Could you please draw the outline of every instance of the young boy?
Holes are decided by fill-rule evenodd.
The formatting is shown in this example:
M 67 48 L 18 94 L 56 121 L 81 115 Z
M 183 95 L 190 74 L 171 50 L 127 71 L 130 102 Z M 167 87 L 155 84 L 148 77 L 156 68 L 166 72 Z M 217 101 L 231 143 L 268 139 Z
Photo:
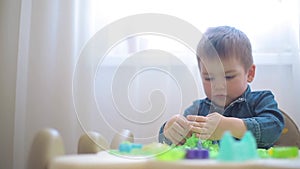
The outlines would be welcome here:
M 207 30 L 198 45 L 197 54 L 198 65 L 205 93 L 207 98 L 195 101 L 192 106 L 186 109 L 183 115 L 175 115 L 160 128 L 159 141 L 169 144 L 183 144 L 188 137 L 193 133 L 201 139 L 220 140 L 225 131 L 230 131 L 233 136 L 238 139 L 242 138 L 244 134 L 247 130 L 251 131 L 256 139 L 259 148 L 270 148 L 279 137 L 283 128 L 284 124 L 283 116 L 278 108 L 277 103 L 274 99 L 274 95 L 269 91 L 251 91 L 249 83 L 253 81 L 255 74 L 255 66 L 253 63 L 252 51 L 250 42 L 247 36 L 242 32 L 235 28 L 227 26 L 212 27 Z

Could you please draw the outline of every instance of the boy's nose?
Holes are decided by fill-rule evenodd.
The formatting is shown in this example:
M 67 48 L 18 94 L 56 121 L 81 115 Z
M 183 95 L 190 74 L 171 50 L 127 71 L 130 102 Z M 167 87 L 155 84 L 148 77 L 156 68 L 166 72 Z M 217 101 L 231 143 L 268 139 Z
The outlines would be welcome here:
M 224 80 L 215 80 L 215 82 L 213 84 L 213 88 L 216 89 L 225 89 L 226 87 L 226 81 Z

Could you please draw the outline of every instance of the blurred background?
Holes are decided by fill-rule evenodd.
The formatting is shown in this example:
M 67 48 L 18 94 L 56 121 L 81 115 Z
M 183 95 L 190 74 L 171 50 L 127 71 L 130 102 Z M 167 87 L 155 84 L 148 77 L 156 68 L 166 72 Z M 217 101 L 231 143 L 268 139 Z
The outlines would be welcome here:
M 226 1 L 218 0 L 193 0 L 189 1 L 159 0 L 146 1 L 130 0 L 126 1 L 116 0 L 105 1 L 91 0 L 82 1 L 78 0 L 0 0 L 0 139 L 0 168 L 22 169 L 25 165 L 30 145 L 34 135 L 39 130 L 46 127 L 56 128 L 61 134 L 66 144 L 67 154 L 76 153 L 78 137 L 85 131 L 90 130 L 98 131 L 110 141 L 114 134 L 122 129 L 129 129 L 135 134 L 136 142 L 149 143 L 156 141 L 159 128 L 170 116 L 180 113 L 196 99 L 204 97 L 194 52 L 181 41 L 173 37 L 150 33 L 140 34 L 125 38 L 114 44 L 101 61 L 85 58 L 82 52 L 97 33 L 105 27 L 118 20 L 135 14 L 154 13 L 172 16 L 187 22 L 202 32 L 209 26 L 229 25 L 236 27 L 246 33 L 252 43 L 254 59 L 257 69 L 255 80 L 250 84 L 253 90 L 272 90 L 278 102 L 280 108 L 286 111 L 300 126 L 300 117 L 298 113 L 300 91 L 299 20 L 299 0 L 230 0 Z M 79 73 L 91 75 L 90 81 L 75 81 Z M 102 41 L 109 43 L 113 35 L 108 34 Z M 78 70 L 82 59 L 88 68 Z M 83 99 L 86 94 L 83 89 L 90 91 L 90 99 Z M 95 71 L 91 71 L 89 65 L 96 66 Z

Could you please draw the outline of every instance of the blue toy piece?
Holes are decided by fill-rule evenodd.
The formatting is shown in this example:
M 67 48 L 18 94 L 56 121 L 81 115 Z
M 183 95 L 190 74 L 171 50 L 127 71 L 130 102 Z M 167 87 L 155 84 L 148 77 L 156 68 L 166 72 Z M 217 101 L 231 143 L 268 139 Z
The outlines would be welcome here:
M 225 132 L 220 142 L 219 154 L 218 155 L 217 159 L 221 161 L 242 161 L 256 159 L 258 158 L 256 141 L 251 132 L 249 131 L 248 130 L 240 141 L 234 139 L 230 133 L 231 132 Z
M 142 144 L 132 143 L 131 146 L 132 149 L 142 149 L 143 145 Z
M 143 145 L 141 144 L 132 143 L 128 142 L 124 142 L 123 144 L 122 142 L 119 146 L 119 152 L 122 152 L 129 153 L 134 149 L 142 149 Z
M 123 143 L 119 144 L 119 150 L 120 152 L 124 152 L 128 153 L 131 152 L 132 148 L 130 144 L 131 143 Z
M 197 142 L 197 147 L 198 149 L 202 149 L 202 142 L 199 138 L 198 144 Z

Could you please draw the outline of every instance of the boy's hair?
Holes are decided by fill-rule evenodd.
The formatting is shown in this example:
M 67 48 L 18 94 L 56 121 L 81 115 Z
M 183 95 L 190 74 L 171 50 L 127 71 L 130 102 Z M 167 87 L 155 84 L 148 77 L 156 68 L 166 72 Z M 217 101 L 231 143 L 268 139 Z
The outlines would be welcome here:
M 239 60 L 243 65 L 246 71 L 253 63 L 253 60 L 251 44 L 246 34 L 239 30 L 233 27 L 227 26 L 221 26 L 217 27 L 212 27 L 207 29 L 200 41 L 197 48 L 197 55 L 198 63 L 200 63 L 201 58 L 206 57 L 210 58 L 213 57 L 218 57 L 221 59 L 226 59 L 232 57 Z

